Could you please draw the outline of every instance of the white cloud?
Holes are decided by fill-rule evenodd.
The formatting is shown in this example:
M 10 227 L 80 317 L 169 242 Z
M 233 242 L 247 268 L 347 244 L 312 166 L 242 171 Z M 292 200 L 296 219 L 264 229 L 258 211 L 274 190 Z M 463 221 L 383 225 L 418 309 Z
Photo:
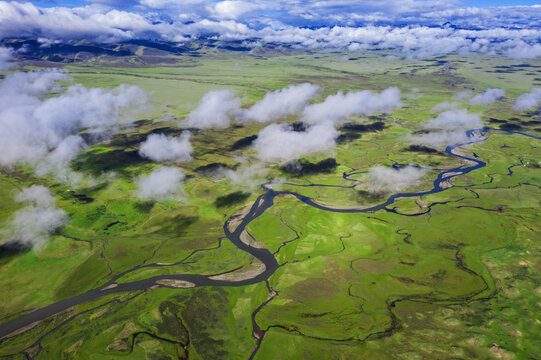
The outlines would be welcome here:
M 218 2 L 209 7 L 210 13 L 215 17 L 219 19 L 236 19 L 248 12 L 258 9 L 260 7 L 254 2 L 231 0 L 227 0 Z
M 2 71 L 9 70 L 13 65 L 12 61 L 11 63 L 12 57 L 12 53 L 11 49 L 0 47 L 0 71 Z
M 57 82 L 70 80 L 64 72 L 54 70 L 50 71 L 16 72 L 0 80 L 0 165 L 5 166 L 21 163 L 29 163 L 37 166 L 41 174 L 54 170 L 59 171 L 66 168 L 68 164 L 85 145 L 83 139 L 77 135 L 82 129 L 101 130 L 131 120 L 132 111 L 140 111 L 146 101 L 146 93 L 137 87 L 123 85 L 111 90 L 96 88 L 87 88 L 80 85 L 73 85 L 63 91 Z
M 478 94 L 468 101 L 472 104 L 477 105 L 490 105 L 494 103 L 494 102 L 504 96 L 505 92 L 505 89 L 489 88 L 490 89 L 486 89 L 483 93 L 479 94 Z
M 48 189 L 43 186 L 33 186 L 24 189 L 14 197 L 16 201 L 27 204 L 27 206 L 16 211 L 13 216 L 8 228 L 5 232 L 9 237 L 9 241 L 19 242 L 29 246 L 43 246 L 45 242 L 53 231 L 62 226 L 67 222 L 68 218 L 64 211 L 55 207 L 55 203 L 54 198 Z
M 541 105 L 541 88 L 532 88 L 530 92 L 520 95 L 516 100 L 513 109 L 521 111 L 531 109 L 537 107 Z
M 130 12 L 96 4 L 76 8 L 54 7 L 40 8 L 31 3 L 0 1 L 0 37 L 32 37 L 53 40 L 91 40 L 101 42 L 115 42 L 138 38 L 159 38 L 170 41 L 180 41 L 207 36 L 223 40 L 235 40 L 260 39 L 264 42 L 277 42 L 310 49 L 348 49 L 352 51 L 363 51 L 377 48 L 396 51 L 404 56 L 421 58 L 433 55 L 454 53 L 465 54 L 477 52 L 485 54 L 502 54 L 514 58 L 533 58 L 541 56 L 541 6 L 527 6 L 476 8 L 461 8 L 448 1 L 362 1 L 289 1 L 229 0 L 212 3 L 197 0 L 187 1 L 163 0 L 142 0 Z M 440 26 L 448 21 L 457 27 Z M 115 0 L 99 0 L 112 5 Z
M 190 142 L 190 132 L 184 131 L 179 138 L 169 137 L 163 134 L 152 134 L 140 145 L 139 154 L 154 161 L 162 162 L 164 161 L 187 162 L 191 161 L 192 159 L 193 148 Z
M 439 113 L 444 111 L 453 110 L 457 110 L 461 105 L 461 104 L 457 102 L 453 102 L 451 103 L 446 101 L 444 102 L 443 102 L 434 106 L 431 110 L 432 113 Z
M 241 113 L 239 117 L 243 120 L 262 122 L 266 122 L 278 119 L 285 116 L 298 113 L 304 109 L 308 102 L 319 90 L 319 86 L 306 83 L 298 85 L 292 85 L 286 88 L 267 93 L 264 98 L 256 103 L 247 110 Z
M 314 124 L 329 121 L 334 123 L 354 115 L 368 115 L 381 112 L 387 112 L 402 106 L 400 99 L 400 90 L 395 87 L 391 87 L 378 94 L 367 90 L 359 92 L 350 92 L 345 95 L 341 92 L 327 97 L 324 102 L 310 105 L 304 109 L 302 117 L 304 121 Z
M 458 110 L 449 110 L 441 113 L 434 119 L 432 119 L 424 123 L 425 127 L 433 129 L 454 129 L 458 128 L 469 129 L 473 129 L 482 127 L 482 122 L 480 118 L 477 114 L 470 114 L 466 109 L 462 109 Z
M 185 177 L 184 173 L 181 169 L 174 167 L 162 167 L 145 176 L 140 177 L 139 179 L 134 182 L 138 185 L 137 196 L 141 199 L 148 199 L 161 200 L 170 199 L 181 200 L 185 197 L 183 185 L 183 181 Z
M 458 110 L 449 110 L 441 113 L 435 118 L 427 121 L 422 125 L 426 128 L 436 130 L 422 135 L 410 135 L 406 136 L 406 140 L 412 142 L 439 148 L 444 148 L 450 145 L 458 143 L 463 143 L 468 141 L 468 137 L 465 130 L 472 129 L 482 128 L 483 126 L 481 119 L 477 114 L 471 114 L 462 108 Z
M 327 150 L 336 146 L 336 139 L 340 133 L 336 131 L 332 123 L 328 122 L 322 123 L 310 126 L 305 132 L 295 132 L 291 127 L 286 125 L 272 124 L 260 131 L 257 138 L 254 143 L 254 148 L 258 151 L 260 160 L 293 160 L 298 158 L 303 155 L 315 152 Z
M 257 163 L 252 165 L 244 165 L 235 170 L 224 168 L 220 169 L 219 174 L 220 175 L 230 180 L 232 185 L 234 185 L 254 191 L 258 188 L 263 181 L 263 177 L 267 174 L 267 170 L 262 163 Z
M 366 183 L 371 190 L 375 192 L 380 192 L 385 191 L 395 192 L 403 190 L 409 187 L 425 175 L 429 171 L 426 169 L 419 168 L 412 166 L 407 166 L 397 170 L 388 167 L 378 166 L 369 170 L 369 178 Z
M 232 116 L 240 111 L 240 99 L 236 97 L 234 92 L 230 90 L 212 90 L 203 96 L 198 105 L 187 117 L 181 124 L 183 126 L 202 129 L 214 127 L 223 128 L 228 127 L 230 124 Z
M 438 148 L 444 148 L 450 145 L 458 143 L 464 143 L 468 141 L 468 136 L 464 130 L 449 130 L 445 131 L 441 131 L 431 132 L 426 134 L 414 136 L 412 135 L 406 136 L 406 140 L 411 142 L 430 146 Z

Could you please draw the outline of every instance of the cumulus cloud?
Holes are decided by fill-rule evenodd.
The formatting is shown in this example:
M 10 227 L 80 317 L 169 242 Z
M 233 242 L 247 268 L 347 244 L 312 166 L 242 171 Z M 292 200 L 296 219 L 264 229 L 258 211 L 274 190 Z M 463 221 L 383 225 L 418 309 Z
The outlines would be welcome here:
M 330 121 L 334 123 L 354 115 L 368 115 L 381 112 L 387 112 L 402 106 L 400 99 L 400 90 L 395 87 L 391 87 L 378 94 L 368 90 L 357 92 L 351 92 L 344 95 L 342 92 L 327 97 L 322 103 L 312 104 L 305 108 L 302 115 L 303 121 L 314 124 Z
M 513 107 L 514 110 L 522 111 L 530 109 L 535 108 L 541 105 L 541 88 L 533 88 L 530 92 L 521 95 L 517 98 Z
M 192 160 L 193 147 L 190 142 L 191 132 L 185 131 L 177 138 L 173 137 L 169 137 L 163 134 L 152 134 L 148 136 L 145 142 L 141 143 L 139 151 L 140 155 L 151 160 L 161 162 L 165 161 L 188 162 Z
M 11 63 L 12 57 L 12 53 L 11 49 L 0 47 L 0 71 L 2 71 L 9 70 L 13 65 L 12 61 Z
M 453 96 L 454 99 L 463 100 L 467 100 L 471 99 L 472 95 L 472 91 L 470 90 L 464 90 L 459 92 Z
M 435 118 L 426 121 L 423 125 L 425 128 L 435 130 L 435 131 L 420 135 L 410 135 L 406 136 L 406 140 L 416 143 L 430 146 L 438 148 L 444 148 L 452 144 L 468 142 L 468 137 L 465 130 L 472 129 L 482 128 L 483 126 L 481 119 L 477 114 L 471 114 L 465 109 L 458 110 L 450 110 L 442 112 Z
M 240 99 L 236 97 L 234 92 L 230 90 L 212 90 L 203 96 L 198 105 L 187 117 L 184 121 L 181 122 L 181 125 L 189 127 L 202 129 L 214 127 L 223 128 L 228 127 L 230 124 L 232 116 L 240 111 Z
M 141 110 L 146 101 L 146 93 L 138 87 L 122 85 L 112 90 L 97 88 L 87 88 L 80 85 L 72 85 L 63 92 L 58 82 L 70 80 L 66 73 L 56 70 L 50 71 L 16 72 L 0 80 L 0 166 L 8 166 L 20 163 L 28 163 L 36 166 L 41 174 L 65 168 L 68 164 L 86 144 L 78 134 L 81 130 L 101 130 L 132 119 L 125 114 Z
M 466 109 L 461 109 L 459 110 L 451 110 L 445 111 L 441 113 L 435 118 L 428 121 L 424 123 L 425 127 L 433 129 L 454 129 L 458 128 L 469 129 L 479 128 L 482 127 L 482 122 L 480 118 L 477 114 L 470 114 Z
M 182 200 L 184 196 L 183 180 L 185 179 L 185 174 L 181 169 L 174 167 L 162 167 L 145 176 L 140 177 L 139 179 L 135 181 L 138 187 L 136 194 L 140 199 L 147 200 L 151 199 L 156 200 L 162 200 L 169 199 Z
M 299 156 L 314 152 L 322 151 L 330 149 L 336 146 L 336 139 L 340 134 L 329 121 L 311 126 L 304 132 L 295 132 L 291 126 L 286 125 L 272 124 L 260 131 L 257 138 L 254 143 L 254 147 L 258 152 L 260 159 L 265 161 L 272 160 L 293 160 L 299 158 Z
M 240 114 L 240 118 L 243 120 L 261 122 L 268 122 L 289 115 L 298 113 L 304 109 L 309 101 L 319 90 L 319 86 L 306 83 L 298 85 L 292 85 L 286 88 L 268 93 L 263 98 L 248 109 Z
M 53 231 L 62 226 L 67 222 L 68 218 L 64 211 L 55 207 L 55 203 L 54 198 L 48 189 L 43 186 L 33 186 L 24 189 L 14 197 L 17 202 L 25 203 L 27 206 L 16 211 L 13 215 L 12 219 L 5 232 L 9 237 L 8 241 L 21 243 L 27 246 L 43 246 L 45 242 Z
M 257 189 L 260 186 L 262 178 L 267 175 L 267 169 L 260 163 L 249 165 L 243 165 L 237 169 L 234 170 L 225 168 L 220 169 L 218 175 L 226 178 L 231 181 L 231 185 L 240 186 L 246 188 L 252 191 Z
M 450 130 L 446 131 L 441 131 L 431 132 L 426 134 L 414 136 L 411 135 L 406 137 L 407 140 L 411 142 L 430 146 L 438 148 L 444 148 L 452 144 L 461 143 L 467 143 L 468 137 L 465 131 L 461 130 Z
M 365 184 L 374 192 L 395 192 L 403 190 L 409 187 L 425 175 L 429 171 L 426 169 L 419 168 L 412 166 L 407 166 L 397 170 L 382 166 L 372 168 L 369 172 L 369 178 Z
M 460 103 L 456 102 L 448 102 L 446 101 L 441 103 L 434 106 L 431 110 L 432 113 L 438 113 L 450 110 L 457 110 L 461 105 Z
M 505 92 L 505 89 L 489 88 L 490 89 L 486 89 L 483 93 L 479 94 L 478 94 L 468 101 L 472 104 L 477 105 L 490 105 L 494 103 L 494 102 L 504 96 Z

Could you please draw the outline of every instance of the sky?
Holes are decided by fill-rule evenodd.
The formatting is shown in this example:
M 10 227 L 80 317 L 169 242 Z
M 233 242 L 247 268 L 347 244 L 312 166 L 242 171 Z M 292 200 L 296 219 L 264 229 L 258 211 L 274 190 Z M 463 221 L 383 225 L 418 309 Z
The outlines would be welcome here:
M 227 41 L 244 41 L 246 46 L 255 47 L 267 42 L 282 43 L 294 47 L 316 49 L 343 49 L 353 51 L 362 51 L 375 48 L 392 49 L 402 56 L 421 58 L 433 55 L 453 53 L 466 54 L 478 52 L 486 54 L 502 54 L 516 59 L 541 57 L 541 3 L 529 0 L 336 0 L 86 0 L 57 0 L 34 2 L 0 0 L 0 38 L 28 37 L 37 39 L 44 47 L 53 43 L 86 40 L 94 42 L 112 43 L 138 39 L 147 39 L 182 43 L 200 38 L 210 38 Z

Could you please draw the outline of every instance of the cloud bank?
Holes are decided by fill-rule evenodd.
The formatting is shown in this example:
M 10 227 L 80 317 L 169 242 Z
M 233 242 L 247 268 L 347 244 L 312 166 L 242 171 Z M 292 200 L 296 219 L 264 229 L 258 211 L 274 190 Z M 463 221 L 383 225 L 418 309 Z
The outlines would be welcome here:
M 541 88 L 532 88 L 532 90 L 528 93 L 520 95 L 516 100 L 513 109 L 520 111 L 522 111 L 534 108 L 541 106 Z
M 185 130 L 178 138 L 173 137 L 169 137 L 163 134 L 152 134 L 140 145 L 139 154 L 144 157 L 159 162 L 169 161 L 182 162 L 190 162 L 192 159 L 193 148 L 190 142 L 191 133 Z
M 11 242 L 18 242 L 31 247 L 35 246 L 39 247 L 43 246 L 50 235 L 58 228 L 62 226 L 67 222 L 68 218 L 64 211 L 55 207 L 55 203 L 54 198 L 48 189 L 43 186 L 34 186 L 24 189 L 14 197 L 16 201 L 26 204 L 27 206 L 15 212 L 7 230 Z
M 138 187 L 136 193 L 139 198 L 145 200 L 161 200 L 170 199 L 181 200 L 185 197 L 184 193 L 183 182 L 185 175 L 181 169 L 174 167 L 162 167 L 145 176 L 141 177 L 137 180 L 135 182 Z
M 89 40 L 100 42 L 117 42 L 135 39 L 156 39 L 179 42 L 208 37 L 219 40 L 252 40 L 284 44 L 305 49 L 345 49 L 353 51 L 376 49 L 392 50 L 404 56 L 422 58 L 433 55 L 455 53 L 503 54 L 512 58 L 533 58 L 541 56 L 541 6 L 519 6 L 480 8 L 459 8 L 458 2 L 401 0 L 373 1 L 334 0 L 325 2 L 313 0 L 300 2 L 296 1 L 228 0 L 211 3 L 202 1 L 144 0 L 131 2 L 131 9 L 114 8 L 115 4 L 123 5 L 122 1 L 104 0 L 99 4 L 82 7 L 39 7 L 29 2 L 0 1 L 0 37 L 30 37 L 43 39 L 44 43 L 56 40 L 68 41 Z

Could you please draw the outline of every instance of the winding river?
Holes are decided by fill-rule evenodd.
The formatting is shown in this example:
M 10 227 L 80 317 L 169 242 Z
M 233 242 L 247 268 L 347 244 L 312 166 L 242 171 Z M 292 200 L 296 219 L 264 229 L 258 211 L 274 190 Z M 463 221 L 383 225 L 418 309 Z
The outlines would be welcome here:
M 316 202 L 310 198 L 291 191 L 276 191 L 271 188 L 272 183 L 266 183 L 261 186 L 266 192 L 257 199 L 238 225 L 232 232 L 229 227 L 234 217 L 229 218 L 224 225 L 224 232 L 227 238 L 238 248 L 249 253 L 259 260 L 265 267 L 263 271 L 246 279 L 238 280 L 220 280 L 214 275 L 180 274 L 156 276 L 141 280 L 125 283 L 117 283 L 116 280 L 130 272 L 140 269 L 140 266 L 117 275 L 104 285 L 73 297 L 65 299 L 33 311 L 0 325 L 0 339 L 6 338 L 11 334 L 77 305 L 87 302 L 96 300 L 111 294 L 131 291 L 146 290 L 158 286 L 166 286 L 160 281 L 169 280 L 175 280 L 186 281 L 196 286 L 203 286 L 238 287 L 267 281 L 270 277 L 280 266 L 273 253 L 266 249 L 254 247 L 243 242 L 241 236 L 249 224 L 272 206 L 276 197 L 282 195 L 291 195 L 306 204 L 322 210 L 343 213 L 369 213 L 381 210 L 396 212 L 388 206 L 400 199 L 438 193 L 450 187 L 448 181 L 454 177 L 465 174 L 486 166 L 485 162 L 456 153 L 455 149 L 465 145 L 473 144 L 486 140 L 486 132 L 491 131 L 502 131 L 526 136 L 537 139 L 541 138 L 529 134 L 499 129 L 486 128 L 467 131 L 468 141 L 448 146 L 445 151 L 448 154 L 466 160 L 469 164 L 450 169 L 441 171 L 433 183 L 432 189 L 426 191 L 394 194 L 381 204 L 362 209 L 350 208 L 344 209 L 327 207 Z M 150 264 L 145 266 L 170 266 L 175 264 Z M 259 336 L 256 330 L 257 326 L 253 326 L 255 337 Z M 271 299 L 276 293 L 270 287 Z M 345 173 L 344 179 L 351 180 Z M 350 188 L 356 185 L 343 187 Z M 425 214 L 421 213 L 412 216 Z

